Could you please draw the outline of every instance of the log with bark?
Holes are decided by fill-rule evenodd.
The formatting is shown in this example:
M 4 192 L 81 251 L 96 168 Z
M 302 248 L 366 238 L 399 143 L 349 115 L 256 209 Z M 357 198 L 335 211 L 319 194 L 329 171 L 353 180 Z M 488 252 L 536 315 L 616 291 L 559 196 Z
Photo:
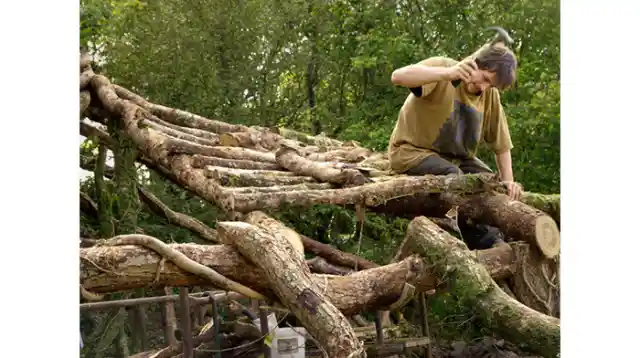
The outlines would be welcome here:
M 160 288 L 166 286 L 177 287 L 210 284 L 206 279 L 183 270 L 170 261 L 164 262 L 159 254 L 142 246 L 128 245 L 126 246 L 95 246 L 87 248 L 80 248 L 80 282 L 85 289 L 93 293 L 120 292 L 138 288 Z M 346 315 L 354 315 L 364 311 L 371 311 L 387 308 L 400 299 L 406 282 L 415 287 L 417 291 L 428 291 L 436 288 L 437 280 L 430 275 L 427 267 L 418 256 L 409 256 L 399 262 L 356 272 L 345 276 L 311 274 L 311 278 L 317 285 L 328 285 L 325 293 L 329 300 Z M 166 244 L 172 249 L 234 281 L 250 287 L 271 299 L 277 299 L 264 278 L 264 273 L 230 246 L 220 245 Z M 489 271 L 498 277 L 512 270 L 515 264 L 508 249 L 499 250 L 495 249 L 477 251 L 478 258 L 489 267 Z
M 265 279 L 282 304 L 288 308 L 302 323 L 311 336 L 315 338 L 326 353 L 331 357 L 365 357 L 364 350 L 361 344 L 348 320 L 323 292 L 329 284 L 321 285 L 313 281 L 310 272 L 303 259 L 289 243 L 286 238 L 279 235 L 275 235 L 264 229 L 248 223 L 238 222 L 222 222 L 217 225 L 219 236 L 223 242 L 236 248 L 245 257 L 249 258 L 263 273 Z
M 446 283 L 448 289 L 458 302 L 469 307 L 473 307 L 486 324 L 503 337 L 515 342 L 525 344 L 533 351 L 546 357 L 555 357 L 559 354 L 560 344 L 560 319 L 545 315 L 528 307 L 509 296 L 498 287 L 488 271 L 460 240 L 453 237 L 425 217 L 416 217 L 409 225 L 405 239 L 406 251 L 420 254 L 426 262 L 434 268 L 434 274 Z

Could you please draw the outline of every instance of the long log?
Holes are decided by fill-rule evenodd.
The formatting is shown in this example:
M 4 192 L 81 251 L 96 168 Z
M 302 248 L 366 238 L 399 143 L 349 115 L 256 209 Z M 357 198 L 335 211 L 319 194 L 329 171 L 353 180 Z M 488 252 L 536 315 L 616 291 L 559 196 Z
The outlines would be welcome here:
M 293 248 L 284 237 L 272 234 L 268 231 L 257 226 L 241 222 L 220 222 L 217 226 L 220 239 L 228 245 L 232 245 L 264 272 L 264 276 L 279 299 L 302 323 L 308 332 L 315 338 L 330 357 L 365 357 L 364 350 L 348 320 L 323 292 L 325 285 L 314 284 L 309 269 L 304 263 L 302 255 L 296 256 Z
M 323 182 L 327 182 L 341 186 L 346 185 L 361 185 L 370 182 L 362 173 L 354 169 L 338 169 L 326 166 L 302 157 L 298 151 L 294 148 L 286 146 L 282 146 L 276 153 L 276 160 L 278 164 L 296 174 L 302 176 L 310 176 L 319 181 Z
M 443 192 L 473 193 L 482 192 L 499 187 L 492 175 L 480 174 L 469 174 L 458 176 L 433 176 L 429 175 L 417 177 L 402 176 L 384 181 L 354 187 L 339 189 L 314 190 L 259 193 L 250 195 L 234 193 L 223 187 L 217 188 L 221 200 L 216 203 L 227 211 L 248 212 L 257 210 L 274 209 L 280 209 L 285 205 L 308 206 L 320 204 L 347 205 L 363 204 L 369 207 L 379 206 L 395 198 L 415 195 L 417 193 L 436 193 Z
M 443 217 L 452 207 L 457 206 L 461 220 L 469 219 L 476 223 L 491 225 L 501 230 L 507 238 L 517 241 L 524 241 L 539 249 L 546 257 L 553 258 L 559 254 L 560 246 L 560 233 L 556 223 L 551 217 L 542 211 L 518 201 L 511 201 L 507 195 L 498 193 L 478 193 L 470 195 L 458 195 L 450 191 L 441 193 L 420 193 L 390 200 L 382 205 L 370 208 L 371 211 L 396 216 L 411 218 L 418 216 L 437 217 Z
M 531 350 L 546 357 L 557 357 L 560 346 L 560 319 L 545 315 L 530 308 L 510 297 L 498 287 L 487 270 L 461 241 L 450 235 L 425 217 L 417 217 L 409 224 L 406 235 L 406 244 L 411 252 L 420 254 L 426 262 L 434 267 L 434 274 L 445 282 L 450 292 L 461 304 L 475 308 L 477 313 L 485 320 L 486 324 L 502 336 L 515 342 L 522 343 L 526 342 Z
M 95 246 L 87 248 L 80 248 L 80 282 L 86 290 L 95 293 L 106 293 L 119 292 L 139 288 L 154 288 L 204 285 L 211 284 L 206 279 L 183 271 L 171 262 L 165 262 L 161 265 L 161 257 L 153 251 L 140 246 Z M 399 262 L 353 273 L 346 276 L 318 275 L 312 274 L 312 280 L 318 285 L 328 285 L 325 293 L 331 302 L 346 315 L 354 315 L 364 311 L 384 309 L 397 301 L 401 297 L 406 281 L 420 291 L 428 291 L 436 288 L 436 280 L 429 275 L 427 266 L 416 256 L 410 256 Z M 206 266 L 232 280 L 252 288 L 270 298 L 275 298 L 259 269 L 245 259 L 234 248 L 224 245 L 167 244 L 169 247 L 182 253 L 189 258 Z M 498 265 L 490 269 L 491 273 L 511 269 L 512 264 L 509 258 L 496 259 L 496 255 L 505 255 L 491 250 L 478 251 L 480 259 L 490 265 Z

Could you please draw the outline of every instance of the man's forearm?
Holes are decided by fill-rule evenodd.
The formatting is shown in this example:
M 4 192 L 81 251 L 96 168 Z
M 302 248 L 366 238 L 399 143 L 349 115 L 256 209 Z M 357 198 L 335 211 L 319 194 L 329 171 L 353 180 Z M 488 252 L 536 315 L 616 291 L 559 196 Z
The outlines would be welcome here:
M 510 150 L 508 150 L 495 155 L 496 163 L 500 177 L 502 181 L 514 181 L 513 173 L 512 168 L 512 160 Z
M 393 84 L 412 88 L 421 86 L 425 84 L 442 81 L 447 79 L 449 75 L 450 69 L 446 67 L 430 67 L 417 64 L 406 66 L 393 71 L 391 80 Z

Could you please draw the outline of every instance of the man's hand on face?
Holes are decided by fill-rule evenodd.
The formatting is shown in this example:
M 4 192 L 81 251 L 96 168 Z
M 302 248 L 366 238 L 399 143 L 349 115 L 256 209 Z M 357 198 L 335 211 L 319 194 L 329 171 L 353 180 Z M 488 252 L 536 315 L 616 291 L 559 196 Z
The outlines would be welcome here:
M 459 80 L 457 79 L 464 81 L 465 83 L 469 81 L 473 72 L 478 70 L 477 65 L 473 59 L 469 57 L 459 62 L 454 66 L 449 68 L 448 80 L 452 81 Z
M 512 181 L 506 181 L 502 183 L 506 185 L 508 191 L 508 195 L 511 200 L 518 200 L 521 198 L 523 191 L 523 186 L 519 183 Z

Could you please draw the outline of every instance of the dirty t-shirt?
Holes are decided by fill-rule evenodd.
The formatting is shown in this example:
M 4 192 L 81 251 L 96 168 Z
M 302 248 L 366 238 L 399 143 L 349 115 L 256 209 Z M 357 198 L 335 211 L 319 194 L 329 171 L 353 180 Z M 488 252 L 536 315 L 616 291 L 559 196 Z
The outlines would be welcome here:
M 483 141 L 497 154 L 513 148 L 506 119 L 500 100 L 499 91 L 494 88 L 487 89 L 479 96 L 467 92 L 463 83 L 455 88 L 449 80 L 422 85 L 419 98 L 413 93 L 409 94 L 402 107 L 389 142 L 388 151 L 391 169 L 396 172 L 402 173 L 419 164 L 425 158 L 435 153 L 450 159 L 466 159 L 474 157 L 479 143 Z M 422 65 L 449 67 L 455 65 L 457 61 L 443 57 L 433 57 L 420 62 Z

